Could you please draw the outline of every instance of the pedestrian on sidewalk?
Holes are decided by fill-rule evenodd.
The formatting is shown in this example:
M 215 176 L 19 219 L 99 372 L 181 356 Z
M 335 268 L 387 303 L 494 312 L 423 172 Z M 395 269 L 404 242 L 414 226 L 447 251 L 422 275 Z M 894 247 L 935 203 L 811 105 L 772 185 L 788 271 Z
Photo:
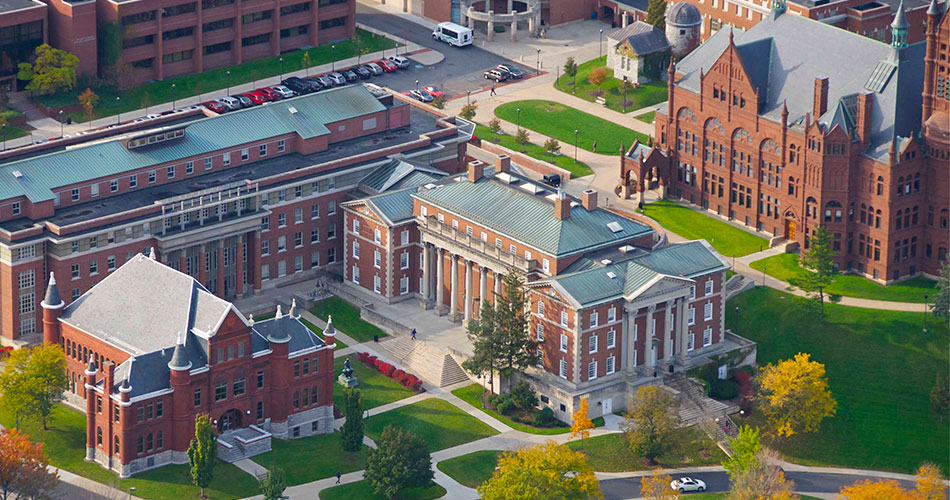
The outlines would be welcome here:
M 496 96 L 496 89 L 495 84 L 492 84 L 490 91 L 490 96 Z
M 336 472 L 336 483 L 334 484 L 340 484 L 341 482 L 341 474 L 338 470 L 338 472 Z
M 411 332 L 411 338 L 412 340 L 416 340 L 417 334 L 417 332 L 415 328 L 413 328 Z
M 592 146 L 593 152 L 597 153 L 596 152 L 597 148 L 597 142 L 598 141 L 594 140 Z

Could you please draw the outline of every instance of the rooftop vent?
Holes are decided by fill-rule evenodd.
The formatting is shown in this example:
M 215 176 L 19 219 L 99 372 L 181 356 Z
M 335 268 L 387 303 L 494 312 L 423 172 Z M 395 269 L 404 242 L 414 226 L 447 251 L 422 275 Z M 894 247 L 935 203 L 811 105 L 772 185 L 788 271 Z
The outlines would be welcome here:
M 510 184 L 517 180 L 507 172 L 496 172 L 495 177 L 497 179 L 508 184 Z
M 607 224 L 608 229 L 609 229 L 614 233 L 618 233 L 622 231 L 623 229 L 621 225 L 618 222 L 614 221 Z
M 22 172 L 18 170 L 14 170 L 12 173 L 15 178 L 19 179 L 23 177 L 23 176 Z
M 602 259 L 600 262 L 601 264 L 606 266 L 612 264 L 612 260 L 608 259 Z
M 295 107 L 291 106 L 288 109 L 289 112 L 293 115 L 297 114 L 298 112 L 298 111 Z
M 636 248 L 630 245 L 624 245 L 619 248 L 619 251 L 625 254 L 628 253 L 632 252 L 636 250 Z
M 611 271 L 609 271 L 606 273 L 609 278 L 613 280 L 617 279 L 617 275 L 613 272 Z
M 428 183 L 424 185 L 424 188 L 428 190 L 429 189 L 433 189 L 437 187 L 437 185 L 433 183 Z

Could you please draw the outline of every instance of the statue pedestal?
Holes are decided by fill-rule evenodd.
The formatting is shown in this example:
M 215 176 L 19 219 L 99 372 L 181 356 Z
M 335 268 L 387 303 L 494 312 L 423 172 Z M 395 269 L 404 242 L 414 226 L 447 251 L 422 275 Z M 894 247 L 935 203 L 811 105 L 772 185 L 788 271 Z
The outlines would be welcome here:
M 338 377 L 337 381 L 341 385 L 348 388 L 358 387 L 358 380 L 353 376 L 348 376 L 341 373 Z

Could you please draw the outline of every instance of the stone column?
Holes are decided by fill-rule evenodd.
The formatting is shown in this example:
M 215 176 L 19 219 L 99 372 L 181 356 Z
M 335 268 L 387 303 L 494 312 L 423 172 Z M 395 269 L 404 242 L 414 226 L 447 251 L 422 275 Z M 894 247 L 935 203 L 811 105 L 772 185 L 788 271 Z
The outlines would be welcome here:
M 677 357 L 681 365 L 685 365 L 687 353 L 688 333 L 688 326 L 686 323 L 686 310 L 688 306 L 686 298 L 681 298 L 677 300 L 677 318 L 676 322 L 677 342 Z
M 622 28 L 626 28 L 628 25 L 629 20 L 628 18 L 628 14 L 625 10 L 622 14 Z
M 495 278 L 494 287 L 494 292 L 497 297 L 501 295 L 502 291 L 503 273 L 498 271 L 494 271 L 494 280 Z
M 243 234 L 238 236 L 238 240 L 235 249 L 235 294 L 236 298 L 242 298 L 244 291 L 244 281 L 243 277 L 244 273 L 244 265 L 243 256 L 245 255 L 244 250 L 246 239 Z
M 473 270 L 473 262 L 470 260 L 465 260 L 465 272 L 464 319 L 466 323 L 472 319 L 473 288 L 473 276 L 472 278 Z
M 664 340 L 664 361 L 671 363 L 674 350 L 674 342 L 672 342 L 672 336 L 671 334 L 674 330 L 672 308 L 674 303 L 673 299 L 666 302 L 663 338 Z
M 487 289 L 488 269 L 484 266 L 480 266 L 479 291 L 479 300 L 480 305 L 487 303 Z M 478 313 L 480 319 L 480 309 Z
M 632 355 L 635 344 L 632 333 L 632 326 L 633 318 L 625 305 L 622 305 L 620 311 L 622 323 L 620 329 L 621 357 L 619 369 L 616 371 L 622 371 L 629 374 L 632 370 Z
M 517 40 L 517 19 L 513 18 L 512 22 L 510 24 L 510 41 L 512 42 L 516 42 Z
M 513 0 L 508 0 L 507 5 L 507 12 L 508 14 L 512 14 L 514 12 L 513 9 Z
M 469 7 L 466 10 L 467 27 L 470 29 L 474 29 L 474 18 L 473 20 L 470 14 L 469 11 L 473 9 L 473 7 Z
M 655 368 L 654 355 L 655 346 L 654 341 L 656 335 L 654 318 L 656 306 L 651 304 L 648 308 L 648 312 L 646 320 L 646 326 L 647 334 L 645 338 L 645 347 L 646 351 L 645 361 L 648 368 L 652 372 Z
M 452 321 L 457 321 L 459 315 L 458 314 L 458 256 L 454 254 L 450 255 L 451 271 L 451 285 L 450 308 L 450 312 L 449 319 Z
M 537 26 L 535 22 L 535 16 L 533 15 L 528 18 L 528 28 L 529 36 L 534 37 L 538 36 L 537 35 Z
M 436 313 L 440 315 L 444 305 L 444 251 L 439 247 L 436 251 L 436 271 L 437 275 L 436 284 Z
M 493 42 L 494 34 L 494 24 L 493 19 L 492 21 L 490 16 L 487 24 L 487 36 L 488 42 Z M 494 15 L 494 11 L 488 11 L 489 16 Z
M 430 283 L 431 275 L 430 270 L 431 262 L 430 253 L 431 249 L 429 243 L 423 243 L 423 250 L 421 254 L 422 262 L 422 288 L 421 292 L 423 297 L 422 306 L 427 309 L 430 297 Z

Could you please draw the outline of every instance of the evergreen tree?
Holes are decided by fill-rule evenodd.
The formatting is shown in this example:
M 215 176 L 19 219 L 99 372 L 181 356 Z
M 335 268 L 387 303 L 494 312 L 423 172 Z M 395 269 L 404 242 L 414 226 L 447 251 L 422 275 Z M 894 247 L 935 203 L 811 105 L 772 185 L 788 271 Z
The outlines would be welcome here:
M 195 417 L 195 438 L 191 441 L 187 451 L 193 484 L 200 488 L 200 497 L 205 499 L 204 488 L 208 486 L 212 480 L 214 467 L 216 463 L 217 453 L 216 434 L 210 418 L 207 414 L 200 414 Z
M 823 227 L 819 226 L 813 233 L 808 241 L 810 248 L 802 257 L 801 262 L 803 267 L 810 271 L 796 283 L 802 290 L 810 294 L 817 292 L 816 299 L 820 307 L 820 315 L 824 316 L 823 306 L 824 302 L 824 291 L 833 281 L 838 272 L 833 260 L 837 253 L 831 249 L 831 234 Z
M 360 450 L 363 445 L 364 430 L 363 411 L 363 397 L 359 388 L 343 388 L 344 406 L 343 412 L 345 417 L 345 422 L 342 429 L 341 436 L 342 446 L 345 451 L 355 452 Z
M 526 301 L 521 277 L 513 272 L 509 272 L 503 279 L 503 294 L 496 298 L 495 312 L 497 329 L 499 354 L 498 364 L 499 376 L 509 380 L 514 374 L 523 373 L 530 366 L 534 366 L 537 361 L 537 342 L 528 334 L 528 321 L 526 311 Z
M 426 444 L 422 439 L 411 433 L 389 425 L 383 431 L 377 443 L 377 449 L 373 451 L 368 460 L 364 476 L 376 493 L 390 499 L 395 498 L 402 489 L 425 486 L 435 477 L 431 467 L 431 457 Z
M 950 319 L 950 254 L 943 256 L 944 260 L 944 264 L 941 268 L 939 277 L 936 284 L 937 292 L 930 306 L 934 316 L 944 320 Z
M 646 23 L 656 27 L 661 31 L 665 30 L 665 17 L 667 5 L 666 0 L 649 0 Z
M 468 338 L 473 343 L 473 355 L 462 363 L 463 368 L 479 376 L 487 373 L 489 378 L 489 389 L 493 392 L 494 382 L 493 378 L 499 356 L 498 331 L 495 321 L 495 309 L 488 300 L 482 302 L 478 318 L 473 318 L 467 325 Z

